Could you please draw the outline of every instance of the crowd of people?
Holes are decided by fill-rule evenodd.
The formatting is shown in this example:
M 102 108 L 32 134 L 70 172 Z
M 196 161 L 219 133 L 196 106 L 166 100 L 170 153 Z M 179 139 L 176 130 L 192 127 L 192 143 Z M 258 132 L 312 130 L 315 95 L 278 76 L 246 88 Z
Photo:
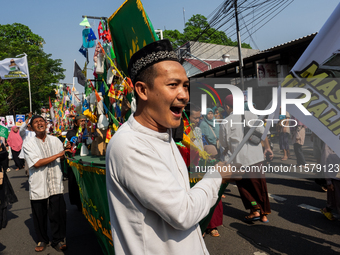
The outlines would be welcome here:
M 222 186 L 229 182 L 236 182 L 243 205 L 250 212 L 243 220 L 247 222 L 259 221 L 265 224 L 269 222 L 268 216 L 271 212 L 265 175 L 262 171 L 246 173 L 216 172 L 210 170 L 191 188 L 189 182 L 190 161 L 184 161 L 171 130 L 179 130 L 179 136 L 187 134 L 201 158 L 204 154 L 217 167 L 231 167 L 230 163 L 238 169 L 242 166 L 255 166 L 260 170 L 266 159 L 273 160 L 274 154 L 267 136 L 262 142 L 260 138 L 264 131 L 264 127 L 258 126 L 253 134 L 238 152 L 238 147 L 249 130 L 242 125 L 230 126 L 232 122 L 242 123 L 259 117 L 246 110 L 244 116 L 233 114 L 233 95 L 226 96 L 222 105 L 214 105 L 202 116 L 200 107 L 189 102 L 189 82 L 184 69 L 178 61 L 168 40 L 161 40 L 145 46 L 131 57 L 128 70 L 134 87 L 137 104 L 136 112 L 121 126 L 109 142 L 106 154 L 106 182 L 113 242 L 116 254 L 139 254 L 141 250 L 149 254 L 209 254 L 202 238 L 207 234 L 216 237 L 220 236 L 217 228 L 223 224 L 223 205 L 219 193 Z M 52 236 L 51 246 L 60 251 L 66 250 L 66 207 L 63 195 L 63 172 L 67 166 L 62 163 L 66 153 L 72 156 L 86 129 L 86 116 L 82 115 L 75 116 L 73 128 L 66 133 L 66 141 L 64 145 L 59 138 L 48 134 L 47 122 L 42 116 L 30 114 L 21 127 L 13 127 L 7 139 L 1 136 L 0 163 L 3 180 L 0 185 L 0 229 L 7 224 L 7 205 L 17 201 L 6 173 L 9 169 L 8 164 L 8 152 L 10 146 L 16 170 L 25 169 L 28 176 L 29 190 L 34 228 L 37 238 L 36 252 L 42 252 L 50 242 L 47 233 L 47 218 L 49 217 Z M 296 128 L 291 129 L 283 125 L 283 120 L 291 117 L 288 113 L 281 117 L 276 129 L 280 148 L 283 154 L 282 161 L 288 160 L 291 156 L 289 148 L 292 140 L 298 167 L 306 164 L 302 149 L 305 139 L 306 127 L 298 119 Z M 336 209 L 340 212 L 340 175 L 329 176 L 325 175 L 315 181 L 327 191 L 327 206 L 320 211 L 330 220 L 335 220 L 331 210 Z M 340 163 L 339 157 L 316 136 L 312 135 L 316 161 L 324 165 Z M 69 170 L 69 192 L 71 203 L 81 208 L 79 193 L 73 172 Z M 208 215 L 211 208 L 215 208 L 203 234 L 199 224 Z M 228 121 L 216 126 L 215 119 L 225 119 Z M 235 151 L 237 155 L 229 162 Z M 145 63 L 140 60 L 149 59 Z

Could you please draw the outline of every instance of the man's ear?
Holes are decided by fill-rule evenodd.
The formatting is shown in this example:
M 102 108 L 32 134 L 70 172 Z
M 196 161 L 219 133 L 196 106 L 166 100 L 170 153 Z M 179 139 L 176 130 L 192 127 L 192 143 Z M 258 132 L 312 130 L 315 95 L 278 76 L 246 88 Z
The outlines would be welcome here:
M 146 101 L 147 101 L 148 97 L 148 85 L 147 87 L 146 83 L 139 81 L 137 81 L 134 86 L 135 87 L 135 91 L 138 95 L 141 100 Z
M 228 114 L 229 114 L 229 108 L 231 108 L 227 105 L 225 105 L 225 109 Z

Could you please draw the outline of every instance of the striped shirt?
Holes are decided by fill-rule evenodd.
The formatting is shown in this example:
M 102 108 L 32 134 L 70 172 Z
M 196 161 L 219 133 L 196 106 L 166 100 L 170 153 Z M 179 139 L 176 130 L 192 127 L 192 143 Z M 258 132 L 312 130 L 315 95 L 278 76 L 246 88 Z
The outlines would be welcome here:
M 24 144 L 23 147 L 25 158 L 29 168 L 29 195 L 31 200 L 38 200 L 45 199 L 53 195 L 62 194 L 64 189 L 63 185 L 60 158 L 44 166 L 38 168 L 34 166 L 39 160 L 50 157 L 62 151 L 63 147 L 62 142 L 58 138 L 53 136 L 47 135 L 45 141 L 35 137 L 27 139 Z

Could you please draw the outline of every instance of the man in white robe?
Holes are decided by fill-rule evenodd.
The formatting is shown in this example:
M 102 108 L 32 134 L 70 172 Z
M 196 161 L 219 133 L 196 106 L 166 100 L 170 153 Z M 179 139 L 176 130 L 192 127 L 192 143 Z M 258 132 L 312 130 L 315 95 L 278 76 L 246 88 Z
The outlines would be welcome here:
M 215 172 L 207 173 L 203 179 L 190 189 L 187 168 L 171 136 L 171 128 L 177 128 L 180 124 L 182 111 L 189 100 L 189 82 L 184 69 L 178 61 L 168 40 L 160 40 L 148 45 L 133 55 L 130 61 L 128 70 L 134 86 L 137 99 L 137 110 L 119 129 L 110 141 L 106 152 L 106 181 L 113 241 L 116 255 L 127 254 L 175 254 L 208 254 L 198 222 L 208 214 L 211 207 L 216 203 L 220 186 L 222 182 L 222 177 L 230 177 L 230 173 L 221 173 Z
M 23 147 L 25 159 L 29 168 L 29 193 L 31 204 L 34 227 L 38 243 L 34 251 L 39 252 L 44 250 L 49 243 L 49 238 L 47 234 L 47 215 L 49 215 L 52 238 L 52 247 L 59 251 L 66 249 L 66 245 L 65 241 L 66 235 L 66 206 L 63 195 L 63 189 L 64 191 L 60 159 L 64 157 L 64 150 L 62 142 L 56 137 L 47 135 L 46 130 L 46 122 L 44 118 L 40 116 L 33 116 L 31 119 L 31 127 L 37 136 L 25 140 Z

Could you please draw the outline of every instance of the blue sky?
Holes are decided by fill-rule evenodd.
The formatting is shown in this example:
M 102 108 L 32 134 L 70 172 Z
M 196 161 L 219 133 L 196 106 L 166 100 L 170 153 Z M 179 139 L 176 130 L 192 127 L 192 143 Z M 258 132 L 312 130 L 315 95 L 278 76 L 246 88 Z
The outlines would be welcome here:
M 78 24 L 83 20 L 82 15 L 108 17 L 125 1 L 123 0 L 98 0 L 94 1 L 84 0 L 80 1 L 72 0 L 61 0 L 57 1 L 41 0 L 18 0 L 14 1 L 2 1 L 1 6 L 0 24 L 4 24 L 21 23 L 28 26 L 33 32 L 43 37 L 46 43 L 44 46 L 44 52 L 52 54 L 52 59 L 62 59 L 66 77 L 63 82 L 72 83 L 74 59 L 82 68 L 86 60 L 78 51 L 82 43 L 82 37 L 81 35 L 83 27 Z M 322 26 L 338 4 L 339 0 L 329 0 L 325 1 L 317 0 L 312 1 L 308 0 L 296 0 L 252 36 L 260 51 L 310 34 L 319 31 Z M 142 0 L 143 5 L 155 29 L 177 29 L 182 32 L 184 27 L 183 14 L 183 7 L 185 10 L 185 17 L 187 21 L 193 14 L 200 14 L 207 16 L 215 10 L 223 1 L 221 0 L 183 0 L 161 1 Z M 98 28 L 98 21 L 90 20 L 90 23 L 94 22 L 94 28 Z M 248 38 L 245 42 L 250 44 L 254 48 L 256 47 Z M 79 85 L 76 85 L 77 90 L 83 92 L 83 88 Z M 93 55 L 90 51 L 90 60 L 92 60 Z M 235 35 L 227 35 L 234 39 Z M 91 61 L 89 66 L 93 66 L 93 61 Z

